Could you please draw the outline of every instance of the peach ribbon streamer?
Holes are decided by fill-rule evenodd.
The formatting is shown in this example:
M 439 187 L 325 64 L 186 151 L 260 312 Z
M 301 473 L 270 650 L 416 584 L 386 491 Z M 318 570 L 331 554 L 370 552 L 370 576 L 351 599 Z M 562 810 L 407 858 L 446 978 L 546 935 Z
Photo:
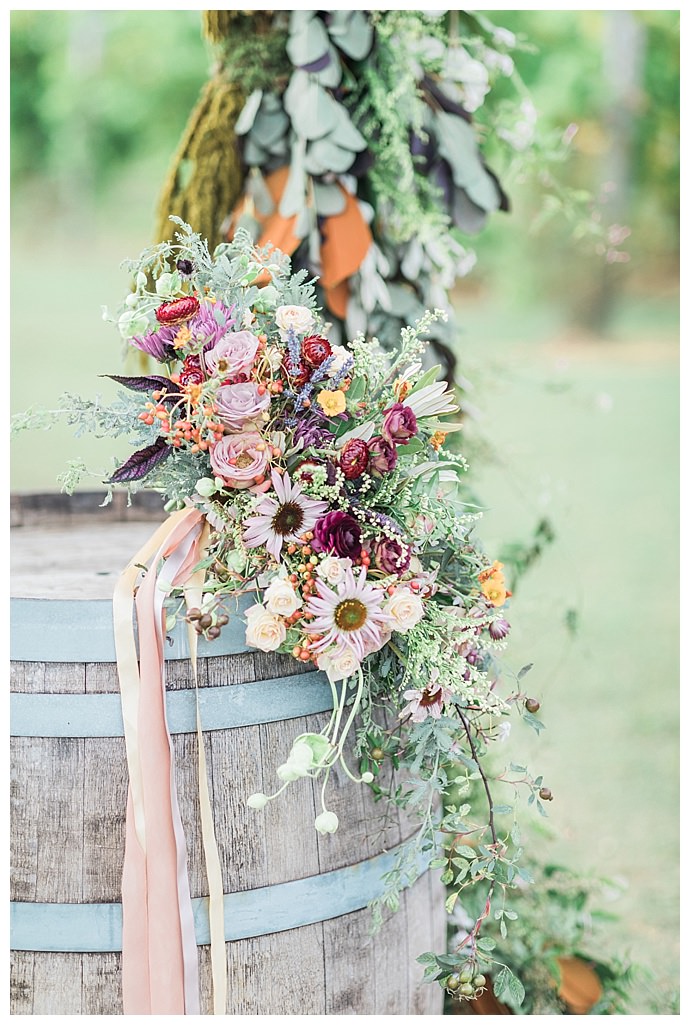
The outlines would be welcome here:
M 164 597 L 187 576 L 198 561 L 203 515 L 197 510 L 184 510 L 171 516 L 129 563 L 119 581 L 114 598 L 115 636 L 130 780 L 128 796 L 125 855 L 122 886 L 123 920 L 123 1001 L 125 1014 L 200 1014 L 197 951 L 186 864 L 186 849 L 175 788 L 171 743 L 165 712 L 164 654 Z M 135 599 L 139 636 L 139 666 L 132 631 L 132 596 L 141 565 L 151 561 Z M 166 560 L 159 574 L 158 565 L 161 559 Z
M 188 629 L 188 638 L 195 689 L 199 771 L 199 794 L 201 823 L 206 872 L 209 889 L 209 899 L 210 947 L 213 991 L 213 1014 L 226 1014 L 227 992 L 227 968 L 224 923 L 224 894 L 220 860 L 215 834 L 207 773 L 205 752 L 198 697 L 197 650 L 197 634 L 190 623 Z M 193 574 L 183 587 L 187 608 L 200 607 L 205 571 L 203 567 Z M 201 551 L 205 551 L 211 526 L 205 521 L 200 542 Z

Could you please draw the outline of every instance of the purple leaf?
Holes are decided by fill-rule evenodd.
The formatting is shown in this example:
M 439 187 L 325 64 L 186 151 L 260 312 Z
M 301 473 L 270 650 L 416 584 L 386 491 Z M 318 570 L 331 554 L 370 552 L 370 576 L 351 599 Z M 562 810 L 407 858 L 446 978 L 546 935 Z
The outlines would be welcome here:
M 171 384 L 170 380 L 162 376 L 151 375 L 149 376 L 127 376 L 111 375 L 99 375 L 106 377 L 127 388 L 134 391 L 143 392 L 168 390 Z
M 136 452 L 121 466 L 114 472 L 110 479 L 109 483 L 123 483 L 142 479 L 147 476 L 154 467 L 168 457 L 172 451 L 171 446 L 167 444 L 164 438 L 160 437 L 152 444 Z

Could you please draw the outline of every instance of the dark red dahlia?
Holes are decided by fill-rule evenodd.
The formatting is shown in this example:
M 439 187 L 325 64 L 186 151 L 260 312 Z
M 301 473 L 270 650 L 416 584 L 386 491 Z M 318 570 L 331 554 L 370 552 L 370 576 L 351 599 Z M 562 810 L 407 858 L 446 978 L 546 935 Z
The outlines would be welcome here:
M 301 352 L 304 362 L 313 368 L 319 367 L 332 353 L 331 345 L 327 339 L 319 335 L 314 335 L 304 339 L 301 346 Z
M 186 296 L 179 299 L 163 303 L 156 309 L 155 314 L 157 320 L 164 325 L 175 325 L 183 323 L 191 318 L 199 311 L 200 305 L 198 299 L 193 296 Z
M 349 480 L 353 480 L 359 478 L 367 470 L 369 462 L 369 450 L 366 442 L 361 439 L 355 439 L 348 440 L 344 445 L 340 456 L 339 465 L 345 477 Z
M 205 376 L 200 364 L 200 356 L 191 354 L 186 357 L 179 374 L 180 381 L 180 385 L 185 386 L 203 383 Z

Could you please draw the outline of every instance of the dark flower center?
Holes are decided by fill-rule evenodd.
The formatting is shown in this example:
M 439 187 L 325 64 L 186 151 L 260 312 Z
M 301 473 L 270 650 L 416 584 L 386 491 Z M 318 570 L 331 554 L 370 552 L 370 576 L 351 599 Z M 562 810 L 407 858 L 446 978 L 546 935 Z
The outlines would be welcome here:
M 442 690 L 438 687 L 426 688 L 423 690 L 421 699 L 419 703 L 421 707 L 429 707 L 442 702 Z
M 252 464 L 254 460 L 248 453 L 244 452 L 238 455 L 236 459 L 236 466 L 240 469 L 244 469 Z
M 349 632 L 360 629 L 365 623 L 367 619 L 367 608 L 362 602 L 356 599 L 348 599 L 339 603 L 335 610 L 334 616 L 335 622 L 339 629 Z
M 304 512 L 299 504 L 292 502 L 288 502 L 283 504 L 279 507 L 272 520 L 272 528 L 279 535 L 286 536 L 297 532 L 304 522 Z

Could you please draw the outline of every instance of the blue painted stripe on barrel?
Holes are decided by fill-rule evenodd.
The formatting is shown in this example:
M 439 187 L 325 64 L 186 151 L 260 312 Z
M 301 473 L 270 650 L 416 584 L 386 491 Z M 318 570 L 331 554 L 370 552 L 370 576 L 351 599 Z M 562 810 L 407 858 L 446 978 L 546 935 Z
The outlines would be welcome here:
M 329 920 L 362 909 L 385 891 L 383 875 L 393 867 L 396 854 L 400 847 L 355 865 L 307 878 L 224 895 L 225 940 L 231 941 L 267 935 Z M 11 949 L 46 952 L 112 952 L 122 950 L 122 904 L 54 904 L 13 902 L 11 906 Z M 197 944 L 210 944 L 207 897 L 192 900 Z M 427 870 L 428 858 L 420 854 L 416 860 L 419 874 Z
M 332 694 L 325 672 L 317 671 L 229 686 L 198 688 L 201 721 L 205 731 L 241 727 L 295 718 L 333 709 Z M 18 737 L 112 737 L 124 735 L 120 695 L 116 693 L 74 694 L 12 693 L 10 699 L 10 735 Z M 172 734 L 196 732 L 196 707 L 194 690 L 166 691 L 166 703 L 169 729 Z
M 58 599 L 12 598 L 10 604 L 11 629 L 10 644 L 10 658 L 15 661 L 46 662 L 81 662 L 114 663 L 116 659 L 112 614 L 112 601 L 105 599 Z M 245 642 L 245 620 L 240 614 L 256 601 L 254 594 L 244 594 L 233 606 L 229 624 L 223 629 L 219 638 L 211 643 L 200 637 L 198 654 L 202 657 L 229 655 L 250 651 Z M 166 659 L 189 658 L 186 624 L 180 620 L 170 633 L 173 643 L 166 645 Z

